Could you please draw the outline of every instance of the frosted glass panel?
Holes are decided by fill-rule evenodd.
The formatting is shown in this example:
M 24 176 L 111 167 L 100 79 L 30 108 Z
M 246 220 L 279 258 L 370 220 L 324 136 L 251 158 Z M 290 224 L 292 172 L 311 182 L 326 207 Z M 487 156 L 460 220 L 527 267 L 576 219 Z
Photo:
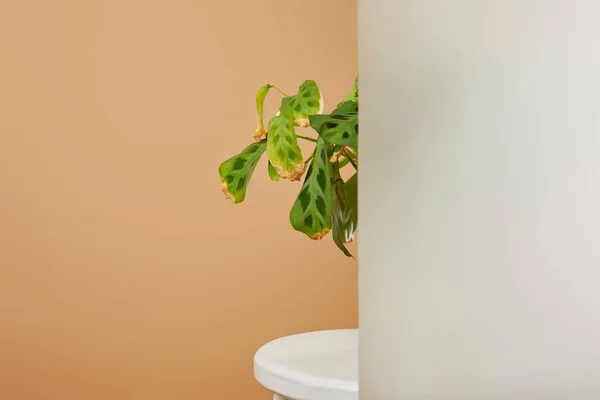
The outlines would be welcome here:
M 360 399 L 582 400 L 600 398 L 600 1 L 464 0 L 359 0 L 360 146 L 360 209 L 361 227 L 359 245 L 360 303 Z

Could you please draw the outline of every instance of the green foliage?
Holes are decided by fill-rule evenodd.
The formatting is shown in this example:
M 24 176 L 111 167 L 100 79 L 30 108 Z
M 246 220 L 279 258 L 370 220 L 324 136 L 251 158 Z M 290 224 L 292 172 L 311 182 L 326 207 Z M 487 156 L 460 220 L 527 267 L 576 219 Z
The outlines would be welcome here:
M 353 240 L 357 229 L 358 217 L 357 199 L 358 173 L 354 173 L 347 181 L 342 180 L 342 168 L 352 168 L 358 171 L 358 77 L 356 77 L 353 88 L 344 100 L 329 114 L 323 114 L 323 98 L 316 83 L 310 79 L 301 84 L 296 95 L 288 96 L 276 87 L 269 84 L 261 87 L 256 95 L 257 128 L 253 135 L 256 143 L 251 144 L 241 153 L 222 163 L 219 169 L 225 195 L 238 204 L 245 199 L 246 190 L 255 167 L 263 153 L 267 153 L 268 178 L 274 182 L 284 178 L 295 182 L 301 179 L 306 164 L 310 162 L 298 196 L 290 211 L 290 222 L 293 228 L 318 241 L 330 232 L 334 242 L 345 255 L 351 256 L 345 245 Z M 278 114 L 271 119 L 265 132 L 263 121 L 263 102 L 272 87 L 284 95 Z M 298 138 L 317 143 L 312 154 L 305 162 L 298 143 Z M 317 133 L 316 138 L 296 134 L 296 127 L 310 127 Z
M 317 85 L 313 80 L 306 80 L 299 88 L 298 94 L 294 96 L 290 96 L 283 99 L 280 112 L 293 120 L 294 125 L 304 127 L 309 126 L 309 116 L 315 114 L 322 112 L 323 103 L 321 94 Z
M 339 164 L 331 164 L 335 184 L 334 189 L 333 238 L 335 244 L 348 256 L 352 256 L 344 245 L 345 244 L 353 241 L 356 232 L 358 219 L 358 195 L 357 191 L 358 187 L 358 175 L 356 173 L 344 183 L 339 174 Z
M 279 179 L 279 175 L 276 170 L 273 166 L 269 160 L 268 163 L 268 176 L 271 181 L 278 181 Z
M 315 149 L 312 161 L 309 167 L 301 190 L 290 212 L 290 220 L 291 224 L 295 229 L 304 233 L 311 238 L 317 240 L 322 238 L 330 231 L 332 226 L 333 204 L 333 198 L 332 185 L 329 168 L 329 164 L 326 144 L 322 139 L 318 139 Z
M 358 103 L 353 101 L 344 101 L 331 114 L 325 115 L 313 115 L 309 116 L 311 126 L 328 144 L 335 145 L 346 145 L 354 148 L 358 148 Z
M 267 140 L 267 155 L 270 161 L 280 178 L 292 180 L 292 181 L 299 180 L 304 170 L 304 165 L 302 152 L 297 142 L 297 138 L 293 124 L 292 119 L 282 113 L 278 116 L 272 118 L 269 124 Z
M 245 200 L 246 190 L 249 182 L 256 165 L 265 150 L 266 146 L 265 142 L 259 143 L 252 143 L 244 150 L 239 154 L 227 160 L 220 165 L 219 172 L 222 182 L 222 190 L 225 194 L 226 198 L 231 199 L 235 204 L 240 203 Z

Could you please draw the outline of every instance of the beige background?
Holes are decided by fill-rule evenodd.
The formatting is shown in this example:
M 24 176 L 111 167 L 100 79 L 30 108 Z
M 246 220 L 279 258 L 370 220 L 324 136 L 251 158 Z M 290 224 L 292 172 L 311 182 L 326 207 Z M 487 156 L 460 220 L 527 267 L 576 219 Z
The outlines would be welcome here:
M 107 0 L 90 1 L 0 0 L 0 399 L 267 399 L 271 397 L 253 380 L 252 355 L 259 346 L 276 337 L 303 331 L 357 326 L 357 263 L 344 258 L 329 239 L 315 244 L 290 228 L 287 215 L 299 188 L 298 184 L 268 182 L 264 162 L 258 166 L 245 203 L 235 207 L 223 198 L 217 173 L 218 164 L 250 143 L 255 124 L 253 105 L 256 88 L 270 82 L 292 92 L 306 77 L 317 80 L 324 94 L 327 111 L 348 92 L 356 71 L 356 9 L 355 0 L 307 0 L 297 4 L 279 0 L 229 1 Z M 268 114 L 273 114 L 279 101 L 276 95 L 268 101 Z

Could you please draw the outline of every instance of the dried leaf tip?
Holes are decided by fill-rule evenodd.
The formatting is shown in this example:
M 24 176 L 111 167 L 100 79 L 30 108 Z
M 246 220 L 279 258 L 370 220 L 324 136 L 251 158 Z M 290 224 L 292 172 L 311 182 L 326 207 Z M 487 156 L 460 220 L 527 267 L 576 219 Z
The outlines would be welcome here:
M 279 166 L 274 166 L 274 167 L 278 174 L 281 179 L 287 179 L 291 181 L 299 181 L 304 171 L 305 166 L 305 162 L 301 162 L 291 171 L 287 171 L 283 168 Z
M 308 118 L 298 118 L 300 119 L 295 119 L 294 122 L 295 125 L 301 127 L 308 127 L 310 126 L 310 122 Z
M 221 189 L 224 194 L 226 199 L 231 199 L 235 204 L 235 197 L 229 191 L 226 183 L 224 179 L 220 179 L 222 180 L 222 189 Z
M 266 133 L 262 125 L 262 120 L 258 127 L 252 134 L 252 135 L 254 139 L 257 143 L 260 143 L 261 140 L 266 137 Z
M 314 240 L 320 240 L 327 235 L 330 231 L 330 229 L 324 229 L 323 231 L 318 233 L 311 237 Z

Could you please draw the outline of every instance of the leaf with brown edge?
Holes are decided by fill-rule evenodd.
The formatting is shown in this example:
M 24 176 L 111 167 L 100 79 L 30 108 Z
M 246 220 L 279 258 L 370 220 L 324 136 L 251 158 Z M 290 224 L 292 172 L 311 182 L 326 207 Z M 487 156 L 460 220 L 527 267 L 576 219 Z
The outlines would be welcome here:
M 309 237 L 315 240 L 318 240 L 325 236 L 332 228 L 333 203 L 333 195 L 327 151 L 327 145 L 320 137 L 316 145 L 313 158 L 308 170 L 301 190 L 290 212 L 290 220 L 291 224 L 295 229 L 304 233 Z
M 265 98 L 269 90 L 273 85 L 267 84 L 259 89 L 256 96 L 257 123 L 257 129 L 253 133 L 253 137 L 258 143 L 267 135 L 264 129 L 263 120 L 263 107 Z
M 299 88 L 298 94 L 294 96 L 290 96 L 283 99 L 280 109 L 280 113 L 286 115 L 292 119 L 294 125 L 304 127 L 310 126 L 309 115 L 318 114 L 322 112 L 324 104 L 321 93 L 315 81 L 311 80 L 306 80 Z
M 222 189 L 227 199 L 231 199 L 236 204 L 241 203 L 245 198 L 247 187 L 257 163 L 264 152 L 266 148 L 266 142 L 252 143 L 239 154 L 223 162 L 219 167 L 219 172 L 222 182 Z
M 271 119 L 269 123 L 267 138 L 267 148 L 266 146 L 267 155 L 273 167 L 276 171 L 280 178 L 294 181 L 299 180 L 304 170 L 304 163 L 301 149 L 298 145 L 295 130 L 291 119 L 283 114 L 281 114 Z

